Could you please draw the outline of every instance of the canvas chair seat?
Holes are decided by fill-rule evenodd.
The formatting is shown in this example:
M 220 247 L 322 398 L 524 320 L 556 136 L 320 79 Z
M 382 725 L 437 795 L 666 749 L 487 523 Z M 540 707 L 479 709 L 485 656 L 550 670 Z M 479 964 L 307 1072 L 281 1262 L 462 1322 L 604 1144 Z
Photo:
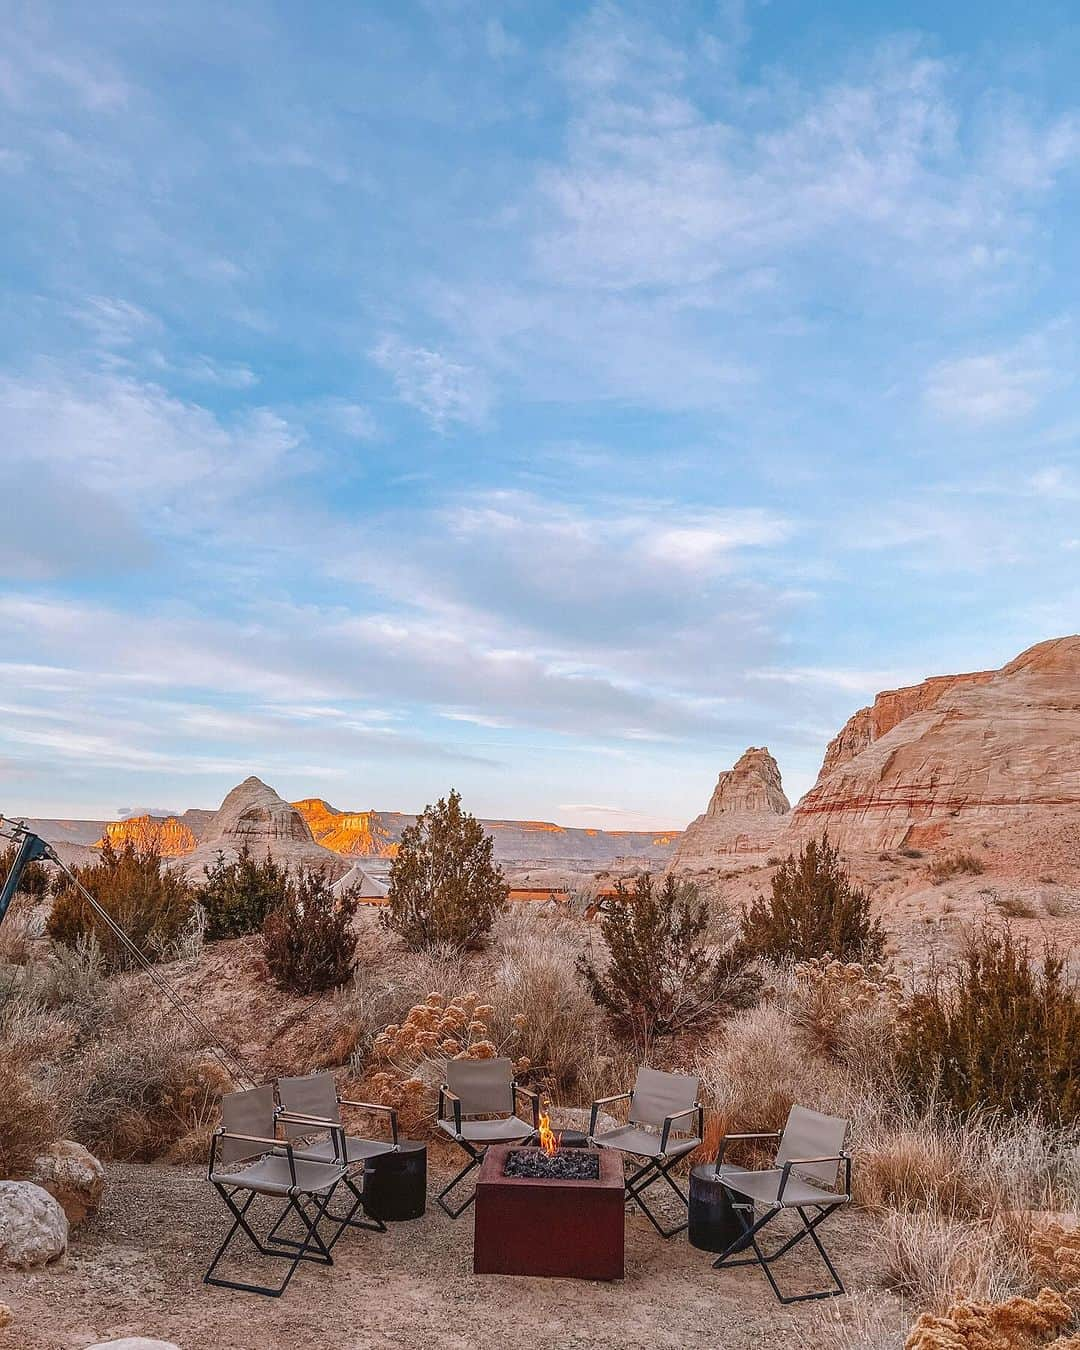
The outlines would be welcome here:
M 660 1134 L 631 1125 L 626 1125 L 593 1137 L 594 1144 L 601 1148 L 610 1148 L 644 1157 L 660 1157 Z M 695 1137 L 689 1138 L 681 1137 L 669 1137 L 664 1156 L 670 1159 L 679 1157 L 699 1146 L 702 1139 Z
M 724 1165 L 719 1170 L 719 1176 L 727 1188 L 759 1205 L 776 1206 L 778 1193 L 783 1174 L 782 1168 L 751 1171 Z M 840 1198 L 836 1192 L 827 1190 L 809 1183 L 793 1171 L 790 1175 L 780 1203 L 782 1207 L 795 1207 L 827 1204 L 832 1206 Z
M 288 1158 L 283 1155 L 269 1154 L 245 1166 L 232 1170 L 215 1169 L 209 1177 L 212 1182 L 228 1186 L 233 1186 L 267 1195 L 286 1196 L 295 1191 L 311 1195 L 328 1193 L 343 1179 L 345 1169 L 337 1164 L 303 1160 L 294 1154 L 296 1179 L 294 1184 Z
M 345 1136 L 346 1164 L 351 1164 L 394 1151 L 394 1145 L 387 1141 L 381 1141 L 352 1136 Z M 299 1160 L 328 1163 L 333 1163 L 337 1160 L 334 1142 L 332 1137 L 313 1141 L 309 1144 L 293 1145 L 295 1157 Z
M 460 1134 L 462 1139 L 475 1143 L 487 1144 L 505 1142 L 512 1142 L 533 1136 L 534 1128 L 516 1116 L 501 1119 L 489 1120 L 462 1120 Z M 454 1121 L 442 1119 L 437 1124 L 453 1138 L 457 1139 L 458 1133 Z

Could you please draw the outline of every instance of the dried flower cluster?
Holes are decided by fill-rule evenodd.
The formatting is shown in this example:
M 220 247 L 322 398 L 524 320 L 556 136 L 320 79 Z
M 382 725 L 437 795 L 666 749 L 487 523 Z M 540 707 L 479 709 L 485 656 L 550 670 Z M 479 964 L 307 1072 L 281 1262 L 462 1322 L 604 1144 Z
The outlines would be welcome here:
M 845 962 L 824 956 L 800 963 L 793 968 L 796 981 L 795 1021 L 814 1038 L 818 1051 L 834 1058 L 845 1042 L 848 1030 L 854 1022 L 883 1015 L 890 1024 L 903 1000 L 902 982 L 882 965 Z
M 920 1316 L 905 1342 L 904 1350 L 1030 1350 L 1043 1345 L 1051 1350 L 1080 1350 L 1080 1336 L 1058 1335 L 1073 1318 L 1073 1309 L 1060 1294 L 1049 1288 L 1043 1288 L 1035 1299 L 1016 1297 L 1000 1303 L 982 1303 L 964 1300 L 953 1305 L 944 1316 L 925 1314 Z
M 1080 1229 L 1066 1227 L 1059 1223 L 1048 1223 L 1037 1228 L 1031 1233 L 1030 1244 L 1032 1267 L 1037 1277 L 1041 1280 L 1070 1291 L 1067 1297 L 1075 1303 L 1074 1294 L 1080 1295 Z
M 390 1024 L 373 1042 L 373 1058 L 384 1065 L 371 1076 L 368 1088 L 378 1101 L 398 1109 L 403 1128 L 416 1131 L 434 1117 L 433 1094 L 437 1079 L 441 1079 L 443 1062 L 448 1059 L 489 1059 L 500 1053 L 491 1035 L 490 1023 L 495 1011 L 491 1005 L 480 1002 L 480 996 L 473 991 L 449 1000 L 442 993 L 432 992 L 424 1002 L 414 1006 L 401 1024 Z M 515 1062 L 515 1073 L 522 1074 L 531 1066 L 528 1059 L 521 1058 Z M 524 1025 L 525 1017 L 519 1014 L 514 1020 L 519 1029 Z

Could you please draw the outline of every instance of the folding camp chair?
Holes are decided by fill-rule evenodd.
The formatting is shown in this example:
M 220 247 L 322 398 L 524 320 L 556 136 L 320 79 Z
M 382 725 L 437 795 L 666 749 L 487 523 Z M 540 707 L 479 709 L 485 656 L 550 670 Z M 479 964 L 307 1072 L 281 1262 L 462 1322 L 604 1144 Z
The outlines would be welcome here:
M 351 1217 L 363 1205 L 362 1170 L 358 1187 L 355 1166 L 374 1156 L 396 1150 L 398 1142 L 397 1111 L 381 1104 L 358 1102 L 339 1098 L 332 1072 L 321 1072 L 301 1077 L 278 1078 L 279 1120 L 283 1123 L 285 1136 L 292 1144 L 295 1157 L 306 1161 L 335 1162 L 347 1167 L 343 1184 L 356 1200 L 347 1217 L 328 1215 L 341 1225 L 330 1245 L 338 1239 L 344 1226 L 386 1232 L 385 1223 L 370 1215 L 362 1220 Z M 342 1105 L 388 1115 L 391 1134 L 391 1140 L 376 1140 L 343 1134 L 340 1111 Z M 276 1225 L 267 1240 L 289 1242 L 279 1237 Z
M 745 1232 L 714 1261 L 715 1268 L 760 1264 L 778 1300 L 784 1304 L 837 1296 L 845 1292 L 841 1279 L 815 1230 L 836 1210 L 850 1201 L 852 1156 L 843 1150 L 850 1123 L 846 1121 L 793 1105 L 782 1135 L 778 1132 L 727 1135 L 720 1143 L 715 1164 L 715 1176 L 731 1196 Z M 783 1295 L 770 1266 L 808 1237 L 814 1243 L 834 1283 L 832 1288 L 803 1294 Z M 779 1138 L 774 1167 L 756 1171 L 738 1168 L 722 1162 L 728 1141 Z M 781 1213 L 792 1210 L 797 1213 L 803 1227 L 771 1254 L 764 1253 L 756 1240 L 760 1231 Z M 755 1256 L 735 1260 L 731 1257 L 749 1244 Z M 844 1168 L 844 1191 L 835 1190 L 841 1163 Z M 763 1207 L 762 1217 L 755 1218 L 755 1206 Z M 743 1216 L 750 1211 L 750 1221 Z
M 299 1159 L 291 1144 L 276 1137 L 273 1086 L 265 1086 L 225 1095 L 222 1102 L 223 1123 L 212 1138 L 207 1175 L 233 1217 L 233 1223 L 204 1276 L 205 1283 L 270 1296 L 281 1296 L 302 1260 L 332 1265 L 331 1246 L 319 1233 L 319 1225 L 326 1217 L 331 1198 L 346 1174 L 343 1163 Z M 276 1287 L 220 1278 L 214 1273 L 236 1235 L 242 1231 L 261 1255 L 291 1262 L 281 1284 Z M 295 1215 L 300 1221 L 302 1238 L 283 1250 L 260 1239 L 249 1222 L 248 1212 L 259 1195 L 287 1201 L 272 1231 L 288 1216 Z M 237 1197 L 246 1193 L 246 1199 L 239 1203 Z
M 687 1221 L 666 1229 L 646 1203 L 642 1193 L 661 1178 L 671 1187 L 688 1212 L 689 1199 L 670 1174 L 670 1168 L 701 1143 L 703 1136 L 703 1110 L 697 1099 L 698 1080 L 695 1076 L 663 1072 L 643 1067 L 638 1070 L 634 1091 L 598 1100 L 593 1103 L 589 1131 L 590 1142 L 600 1148 L 610 1148 L 646 1161 L 625 1181 L 625 1195 L 639 1206 L 662 1237 L 671 1237 L 687 1227 Z M 628 1124 L 597 1135 L 596 1128 L 600 1108 L 620 1101 L 630 1101 Z M 685 1120 L 697 1126 L 692 1136 L 677 1133 L 675 1122 Z
M 456 1219 L 475 1200 L 475 1189 L 456 1210 L 446 1198 L 470 1172 L 479 1165 L 488 1147 L 495 1143 L 512 1143 L 530 1139 L 539 1128 L 539 1094 L 519 1086 L 513 1078 L 513 1066 L 509 1057 L 479 1060 L 462 1059 L 446 1061 L 446 1081 L 440 1088 L 438 1107 L 438 1126 L 453 1138 L 469 1156 L 468 1163 L 437 1196 L 438 1203 L 449 1216 Z M 525 1097 L 531 1104 L 533 1125 L 529 1125 L 515 1114 L 517 1096 Z M 448 1119 L 446 1111 L 447 1100 L 452 1104 L 452 1115 Z

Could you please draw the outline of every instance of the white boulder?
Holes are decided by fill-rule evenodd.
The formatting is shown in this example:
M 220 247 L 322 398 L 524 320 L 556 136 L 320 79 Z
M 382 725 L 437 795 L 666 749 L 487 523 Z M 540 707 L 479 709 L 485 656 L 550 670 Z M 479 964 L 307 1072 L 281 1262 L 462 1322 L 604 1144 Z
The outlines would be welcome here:
M 36 1184 L 26 1181 L 0 1181 L 0 1265 L 24 1269 L 45 1264 L 62 1256 L 67 1247 L 68 1223 L 62 1207 L 53 1196 Z

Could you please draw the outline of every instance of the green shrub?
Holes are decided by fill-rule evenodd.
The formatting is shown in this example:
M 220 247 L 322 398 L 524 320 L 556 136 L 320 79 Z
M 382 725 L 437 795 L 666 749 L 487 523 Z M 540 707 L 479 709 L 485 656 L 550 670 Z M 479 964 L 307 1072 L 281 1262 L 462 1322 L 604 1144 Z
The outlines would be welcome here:
M 180 873 L 163 866 L 160 856 L 154 851 L 137 851 L 130 841 L 119 852 L 106 840 L 98 862 L 74 869 L 79 881 L 147 959 L 154 962 L 170 955 L 190 922 L 197 892 Z M 92 938 L 99 948 L 107 970 L 127 969 L 137 964 L 132 955 L 71 882 L 65 881 L 56 895 L 46 929 L 51 938 L 74 949 Z
M 263 953 L 272 976 L 279 987 L 294 993 L 306 995 L 342 985 L 349 977 L 354 967 L 355 941 L 350 925 L 359 903 L 351 892 L 336 898 L 332 891 L 328 873 L 323 869 L 301 873 L 289 883 L 284 902 L 269 913 L 263 925 Z
M 651 1037 L 703 1030 L 726 1014 L 751 1006 L 758 998 L 762 983 L 748 952 L 731 947 L 718 951 L 707 942 L 708 909 L 692 885 L 678 883 L 670 874 L 656 891 L 649 873 L 638 878 L 631 893 L 621 882 L 601 912 L 600 928 L 611 955 L 607 967 L 601 971 L 588 957 L 578 964 L 595 1002 L 607 1013 L 617 1031 L 643 1042 Z
M 203 868 L 206 879 L 197 897 L 206 915 L 206 936 L 210 941 L 240 936 L 259 931 L 269 913 L 286 901 L 288 890 L 288 869 L 277 865 L 268 852 L 264 862 L 256 862 L 245 843 L 235 861 L 227 862 L 220 851 L 212 866 Z
M 779 962 L 792 960 L 800 962 L 831 955 L 842 961 L 880 962 L 884 954 L 885 936 L 879 922 L 871 917 L 867 893 L 853 885 L 827 835 L 820 840 L 809 840 L 797 858 L 790 854 L 773 875 L 769 899 L 759 896 L 743 914 L 741 922 L 742 942 L 750 953 Z
M 452 790 L 448 798 L 426 808 L 415 824 L 405 829 L 391 867 L 385 921 L 413 950 L 446 943 L 462 950 L 480 946 L 486 941 L 496 917 L 506 909 L 508 888 L 502 872 L 493 859 L 493 842 L 476 818 L 461 809 L 461 796 Z
M 1069 1122 L 1080 1116 L 1080 985 L 1069 973 L 1065 954 L 1047 943 L 1040 960 L 1034 959 L 1026 940 L 1016 938 L 1007 926 L 998 932 L 985 922 L 969 933 L 960 957 L 943 968 L 932 969 L 912 997 L 902 1017 L 899 1059 L 913 1090 L 926 1098 L 936 1094 L 959 1111 L 990 1107 L 1012 1114 L 1034 1109 L 1050 1123 Z

